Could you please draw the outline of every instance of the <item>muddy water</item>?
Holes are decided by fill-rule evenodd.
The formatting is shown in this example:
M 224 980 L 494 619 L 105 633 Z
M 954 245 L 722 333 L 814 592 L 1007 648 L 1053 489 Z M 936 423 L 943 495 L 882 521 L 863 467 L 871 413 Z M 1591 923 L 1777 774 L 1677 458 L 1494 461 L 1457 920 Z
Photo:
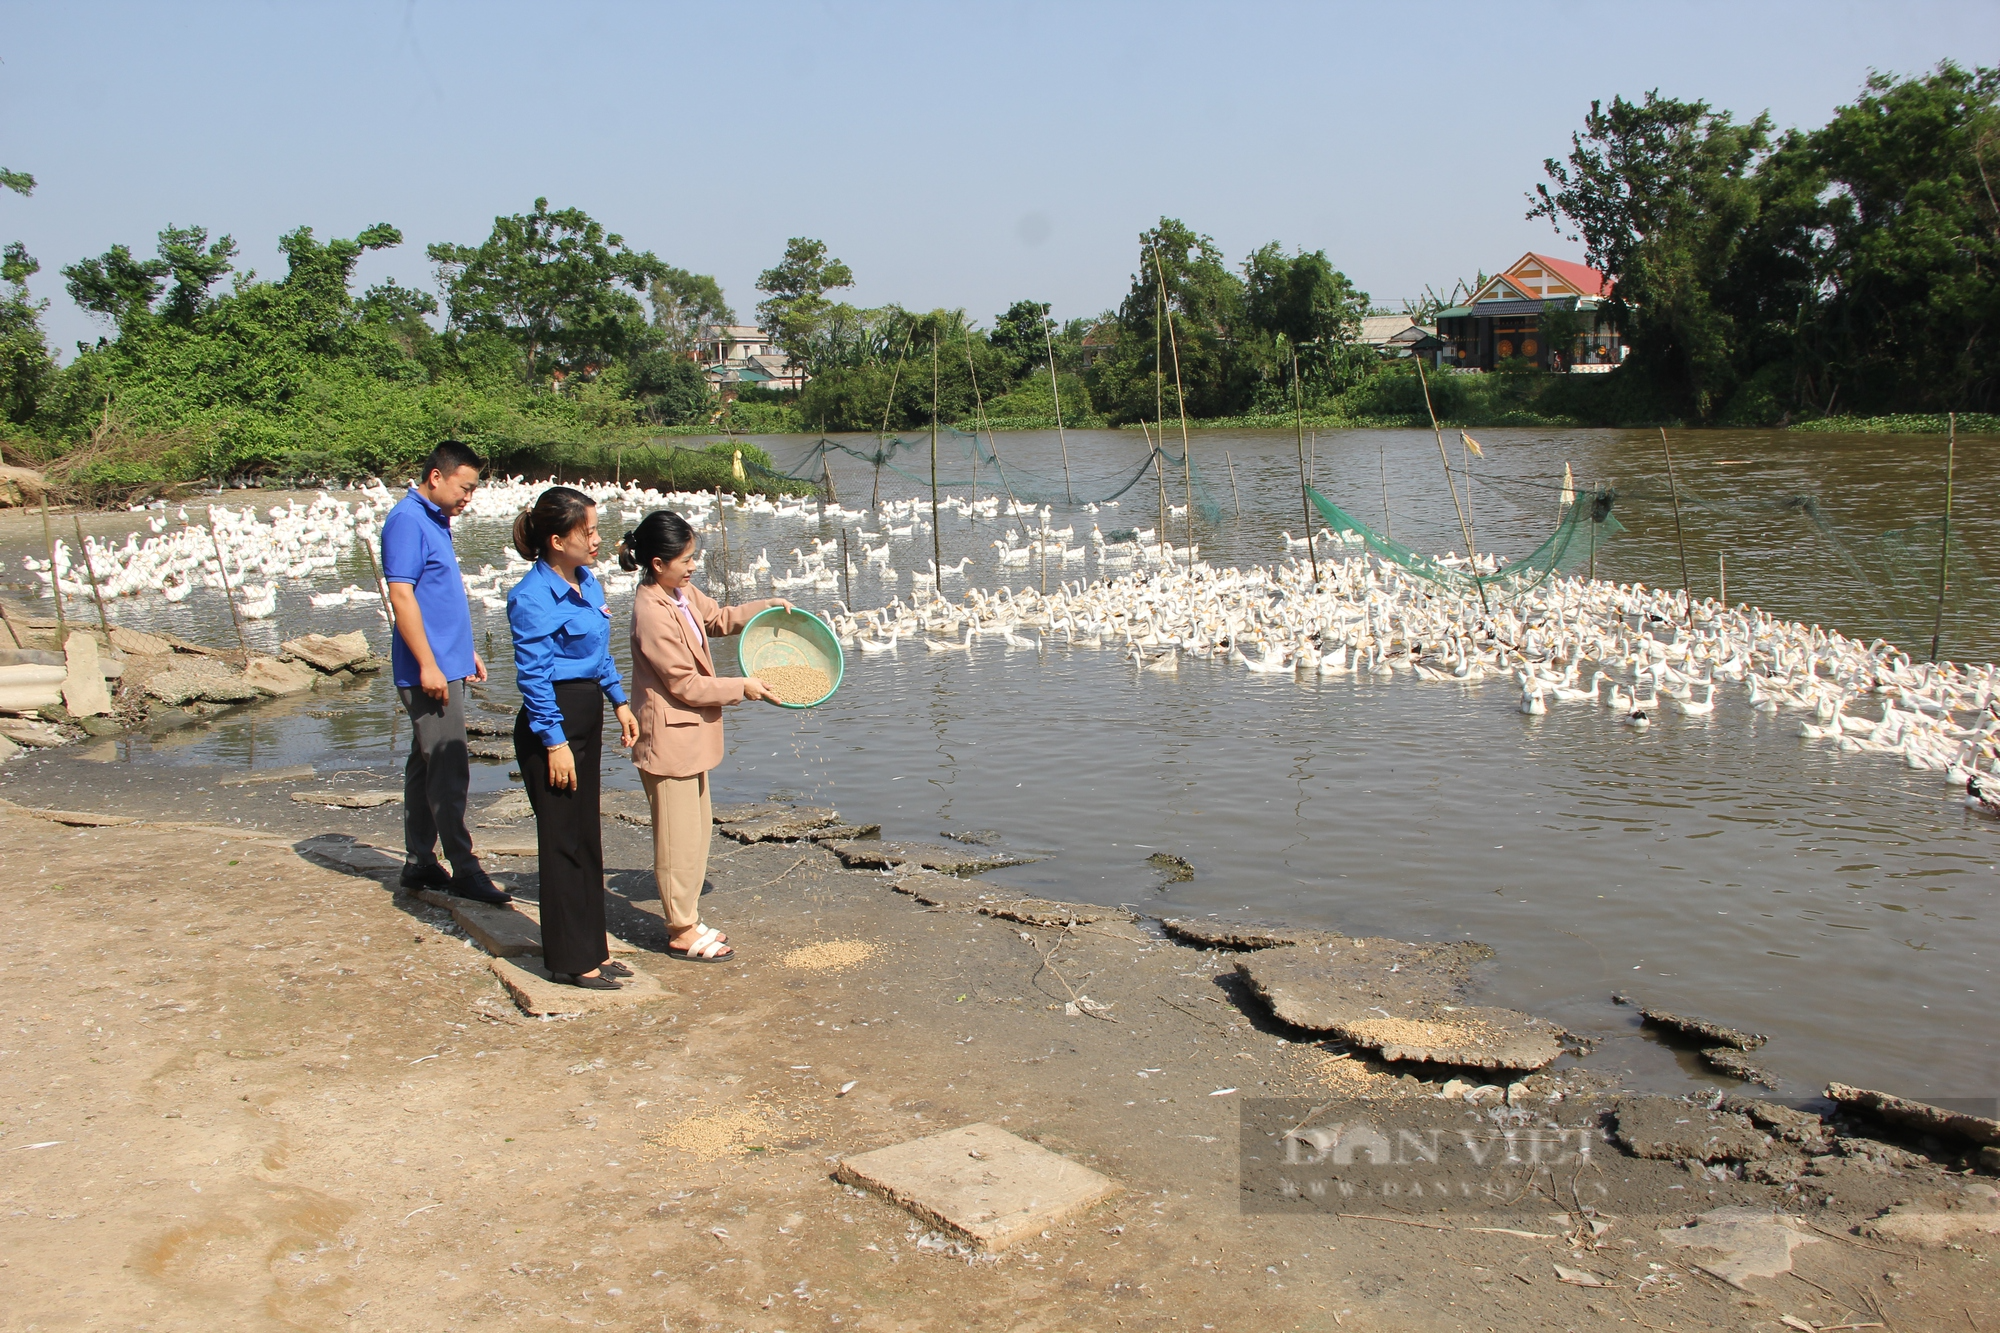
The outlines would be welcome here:
M 907 838 L 979 828 L 1047 859 L 993 877 L 1036 891 L 1163 912 L 1227 913 L 1418 938 L 1474 937 L 1497 948 L 1485 996 L 1614 1040 L 1596 1057 L 1656 1083 L 1694 1072 L 1687 1060 L 1633 1039 L 1611 990 L 1772 1034 L 1762 1058 L 1797 1093 L 1831 1077 L 1931 1097 L 1991 1097 L 2000 1086 L 2000 1040 L 1990 1019 L 2000 950 L 2000 825 L 1969 814 L 1938 776 L 1799 738 L 1797 712 L 1758 716 L 1733 689 L 1707 718 L 1670 717 L 1637 734 L 1588 706 L 1523 717 L 1509 683 L 1472 688 L 1350 678 L 1293 680 L 1189 661 L 1178 676 L 1137 675 L 1112 652 L 1009 650 L 990 638 L 966 654 L 849 655 L 847 680 L 833 703 L 807 713 L 737 710 L 717 791 L 731 798 L 784 792 L 824 799 Z M 1935 515 L 1942 503 L 1943 440 L 1713 432 L 1674 439 L 1690 583 L 1708 595 L 1725 559 L 1730 599 L 1928 653 L 1935 572 L 1883 563 L 1876 536 Z M 1624 532 L 1596 552 L 1601 577 L 1678 585 L 1682 562 L 1657 434 L 1488 429 L 1473 470 L 1468 519 L 1481 549 L 1523 554 L 1552 527 L 1564 462 L 1580 482 L 1616 484 Z M 134 763 L 393 765 L 407 735 L 383 680 L 330 700 L 241 712 L 120 751 Z M 1357 431 L 1322 434 L 1309 443 L 1318 486 L 1354 514 L 1422 550 L 1465 546 L 1429 432 Z M 1194 519 L 1203 558 L 1218 564 L 1268 563 L 1284 554 L 1280 530 L 1301 531 L 1295 444 L 1290 434 L 1205 432 L 1195 437 L 1196 467 L 1223 520 Z M 2000 565 L 2000 440 L 1962 439 L 1958 454 L 1954 558 Z M 1942 625 L 1942 656 L 1979 663 L 2000 658 L 2000 626 L 1978 567 L 1955 574 Z M 978 587 L 1040 581 L 1040 569 L 1000 569 L 990 547 L 999 527 L 946 517 L 942 546 Z M 119 618 L 221 642 L 231 634 L 220 596 L 201 593 L 176 608 L 150 596 L 119 607 Z M 1124 432 L 1069 434 L 1077 492 L 1087 497 L 1143 456 L 1143 442 Z M 731 523 L 732 568 L 760 549 L 782 573 L 792 548 L 839 525 L 751 518 Z M 1151 478 L 1096 514 L 1057 511 L 1053 526 L 1155 527 L 1159 492 Z M 383 624 L 349 608 L 315 614 L 288 588 L 277 621 L 250 626 L 251 638 Z M 1001 436 L 1017 487 L 1061 486 L 1055 436 Z M 475 627 L 493 634 L 492 716 L 512 714 L 504 613 L 475 608 Z M 502 523 L 466 522 L 459 538 L 466 567 L 500 562 Z M 851 459 L 832 468 L 841 499 L 864 504 L 875 477 Z M 1166 886 L 1145 859 L 1158 850 L 1187 856 L 1196 877 Z M 894 542 L 893 569 L 926 568 L 931 543 L 923 532 Z M 858 606 L 910 591 L 868 572 L 854 580 Z M 39 537 L 39 522 L 4 527 L 9 569 Z M 1100 574 L 1095 561 L 1049 568 L 1049 581 Z M 801 456 L 810 440 L 765 440 L 781 462 Z M 885 472 L 883 496 L 909 499 L 917 485 Z M 506 764 L 478 766 L 481 787 L 504 788 Z M 947 442 L 942 472 L 964 479 L 969 469 Z M 1797 495 L 1815 495 L 1821 523 L 1802 513 Z M 368 582 L 359 557 L 337 582 Z M 810 607 L 829 595 L 787 593 Z

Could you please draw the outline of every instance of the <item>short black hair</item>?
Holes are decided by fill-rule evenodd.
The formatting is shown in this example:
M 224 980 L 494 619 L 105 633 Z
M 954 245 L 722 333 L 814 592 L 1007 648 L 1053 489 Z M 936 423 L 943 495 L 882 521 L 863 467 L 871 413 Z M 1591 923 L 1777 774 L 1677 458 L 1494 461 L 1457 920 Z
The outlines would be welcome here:
M 448 439 L 439 443 L 425 460 L 420 473 L 420 482 L 427 485 L 434 470 L 449 478 L 461 467 L 472 467 L 476 472 L 483 470 L 486 461 L 469 446 L 457 440 Z

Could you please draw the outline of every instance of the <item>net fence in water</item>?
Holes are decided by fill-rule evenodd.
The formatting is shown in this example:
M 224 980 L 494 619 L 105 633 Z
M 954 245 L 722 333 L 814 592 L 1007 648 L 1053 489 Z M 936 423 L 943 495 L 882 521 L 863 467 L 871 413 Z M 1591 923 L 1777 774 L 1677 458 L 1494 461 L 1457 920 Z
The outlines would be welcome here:
M 1328 527 L 1347 546 L 1361 545 L 1372 554 L 1434 584 L 1462 594 L 1477 595 L 1483 587 L 1511 597 L 1525 593 L 1559 572 L 1572 572 L 1589 563 L 1607 539 L 1625 529 L 1610 512 L 1619 493 L 1609 490 L 1578 492 L 1553 533 L 1527 556 L 1501 564 L 1490 572 L 1480 572 L 1470 560 L 1426 556 L 1376 531 L 1309 486 L 1306 492 Z
M 1024 504 L 1070 507 L 1118 501 L 1153 477 L 1156 469 L 1164 474 L 1167 503 L 1176 507 L 1190 504 L 1206 522 L 1219 523 L 1224 514 L 1207 485 L 1201 468 L 1162 440 L 1121 471 L 1109 474 L 1072 471 L 1068 476 L 1028 467 L 1002 457 L 987 437 L 947 427 L 940 427 L 938 487 L 979 490 Z M 929 435 L 912 440 L 895 435 L 876 439 L 872 448 L 857 448 L 853 443 L 821 437 L 787 472 L 775 475 L 785 480 L 818 482 L 830 453 L 850 457 L 927 489 L 931 484 Z M 1140 493 L 1157 495 L 1157 479 Z

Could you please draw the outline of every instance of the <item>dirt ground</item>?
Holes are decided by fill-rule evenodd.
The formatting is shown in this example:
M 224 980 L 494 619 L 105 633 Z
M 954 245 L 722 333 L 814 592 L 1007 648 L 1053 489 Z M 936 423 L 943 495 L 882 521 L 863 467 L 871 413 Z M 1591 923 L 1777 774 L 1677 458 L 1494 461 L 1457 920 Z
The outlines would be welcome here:
M 1506 1205 L 1390 1191 L 1332 1208 L 1245 1194 L 1240 1120 L 1256 1097 L 1386 1110 L 1425 1091 L 1274 1026 L 1234 984 L 1230 956 L 1175 944 L 1130 921 L 1060 931 L 920 904 L 810 846 L 717 844 L 706 913 L 742 950 L 732 966 L 667 960 L 639 829 L 610 836 L 612 923 L 668 994 L 636 1009 L 555 1021 L 526 1018 L 448 916 L 314 851 L 351 837 L 394 847 L 397 810 L 333 811 L 290 803 L 285 787 L 221 789 L 204 769 L 150 770 L 41 756 L 8 765 L 0 790 L 18 804 L 146 816 L 145 824 L 85 828 L 0 809 L 0 892 L 12 945 L 0 966 L 7 1082 L 0 1110 L 0 1329 L 432 1329 L 475 1325 L 680 1330 L 1557 1329 L 2000 1328 L 1991 1233 L 1921 1248 L 1865 1229 L 1889 1206 L 1965 1207 L 1971 1178 L 1928 1167 L 1859 1162 L 1784 1187 L 1624 1157 L 1606 1141 L 1562 1180 L 1531 1165 L 1503 1173 Z M 969 1253 L 891 1204 L 831 1178 L 840 1157 L 982 1119 L 1090 1165 L 1123 1186 L 1117 1197 L 998 1257 Z M 1725 1203 L 1781 1209 L 1800 1218 L 1792 1272 L 1731 1287 L 1658 1233 Z M 532 861 L 494 860 L 501 871 L 531 891 Z M 1564 1109 L 1592 1125 L 1595 1105 L 1579 1085 Z M 1108 1008 L 1065 1012 L 1084 993 Z

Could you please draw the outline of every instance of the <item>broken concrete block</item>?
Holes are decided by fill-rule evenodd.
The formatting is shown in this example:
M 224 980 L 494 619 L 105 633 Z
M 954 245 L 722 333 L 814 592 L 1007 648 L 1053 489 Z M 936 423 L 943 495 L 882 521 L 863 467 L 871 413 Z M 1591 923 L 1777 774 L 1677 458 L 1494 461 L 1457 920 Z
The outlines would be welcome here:
M 735 823 L 753 819 L 770 817 L 784 812 L 788 807 L 770 802 L 712 805 L 712 820 L 718 825 Z
M 592 990 L 553 982 L 538 958 L 525 956 L 513 959 L 496 957 L 489 960 L 489 967 L 524 1013 L 534 1016 L 584 1014 L 629 1007 L 664 998 L 671 994 L 654 976 L 633 966 L 630 977 L 618 978 L 621 988 L 614 991 Z
M 296 765 L 272 769 L 259 769 L 223 777 L 217 785 L 226 787 L 259 785 L 313 779 L 316 770 L 310 765 Z
M 537 921 L 508 906 L 497 906 L 479 903 L 441 891 L 425 889 L 413 895 L 426 903 L 449 910 L 462 930 L 491 955 L 498 957 L 540 956 L 542 950 L 541 930 Z
M 292 800 L 300 803 L 352 809 L 367 809 L 402 801 L 401 791 L 381 790 L 362 790 L 358 791 L 320 791 L 294 792 L 290 794 Z
M 509 791 L 479 811 L 480 827 L 492 827 L 512 823 L 532 815 L 532 805 L 524 791 Z
M 142 656 L 169 656 L 175 649 L 167 639 L 120 626 L 113 626 L 110 632 L 110 646 L 120 652 Z
M 317 676 L 311 669 L 298 662 L 285 662 L 265 656 L 252 656 L 246 665 L 242 677 L 245 683 L 265 694 L 280 697 L 311 691 L 316 684 Z
M 1698 1262 L 1695 1267 L 1743 1290 L 1749 1277 L 1774 1277 L 1792 1270 L 1791 1250 L 1803 1244 L 1816 1243 L 1818 1238 L 1806 1233 L 1801 1222 L 1765 1209 L 1732 1205 L 1701 1214 L 1691 1226 L 1657 1229 L 1657 1233 L 1668 1245 L 1715 1250 L 1720 1258 Z
M 1002 851 L 919 843 L 896 843 L 870 840 L 826 841 L 821 844 L 831 851 L 850 869 L 894 869 L 906 866 L 915 866 L 950 874 L 972 874 L 995 868 L 1027 864 L 1038 859 Z
M 1718 1044 L 1746 1051 L 1761 1047 L 1769 1040 L 1766 1036 L 1734 1029 L 1700 1018 L 1680 1015 L 1657 1009 L 1638 1007 L 1644 1023 L 1670 1029 L 1687 1038 L 1711 1044 Z
M 1386 939 L 1331 936 L 1315 944 L 1288 945 L 1249 952 L 1235 966 L 1279 1019 L 1306 1030 L 1331 1032 L 1386 1059 L 1497 1069 L 1539 1070 L 1561 1055 L 1560 1028 L 1514 1010 L 1457 1004 L 1469 984 L 1469 966 L 1492 952 L 1477 943 L 1415 944 Z
M 1901 1127 L 1951 1135 L 1978 1145 L 2000 1146 L 2000 1120 L 1950 1110 L 1880 1092 L 1837 1083 L 1828 1083 L 1826 1096 L 1843 1107 Z
M 1677 1161 L 1753 1161 L 1769 1156 L 1772 1142 L 1743 1115 L 1725 1111 L 1705 1111 L 1679 1099 L 1664 1097 L 1621 1098 L 1614 1104 L 1615 1138 L 1637 1157 Z
M 1201 947 L 1247 951 L 1275 948 L 1288 945 L 1325 943 L 1341 938 L 1326 932 L 1219 919 L 1181 918 L 1161 919 L 1160 925 L 1170 937 Z
M 837 1168 L 836 1177 L 849 1185 L 876 1190 L 925 1221 L 992 1252 L 1032 1236 L 1120 1190 L 1108 1177 L 990 1124 L 978 1123 L 848 1158 Z
M 284 652 L 307 663 L 321 672 L 331 673 L 356 666 L 367 661 L 371 655 L 365 634 L 359 630 L 344 635 L 330 636 L 312 633 L 284 642 L 281 646 Z
M 832 841 L 846 841 L 860 839 L 879 838 L 882 826 L 878 824 L 848 825 L 839 824 L 814 830 L 808 836 L 810 841 L 821 843 Z
M 64 707 L 74 717 L 98 716 L 112 712 L 112 703 L 100 666 L 98 648 L 95 638 L 87 632 L 71 633 L 64 647 L 66 673 L 62 688 Z
M 1732 1077 L 1770 1087 L 1777 1087 L 1774 1076 L 1748 1059 L 1743 1051 L 1733 1046 L 1724 1046 L 1702 1049 L 1699 1054 L 1709 1066 Z
M 39 719 L 0 717 L 0 735 L 19 745 L 30 748 L 54 748 L 69 743 L 69 737 L 59 729 Z
M 148 677 L 145 682 L 145 692 L 167 704 L 180 706 L 195 702 L 230 703 L 249 702 L 260 697 L 259 691 L 225 664 L 213 658 L 182 655 L 170 666 Z
M 24 662 L 0 666 L 0 711 L 25 713 L 60 704 L 62 697 L 62 687 L 68 675 L 67 667 L 59 665 Z
M 3 762 L 21 752 L 22 747 L 10 739 L 4 736 L 0 736 L 0 762 Z
M 720 824 L 720 831 L 727 837 L 746 844 L 768 841 L 796 841 L 808 837 L 816 830 L 832 826 L 838 822 L 838 812 L 830 808 L 804 806 L 783 810 L 774 815 Z

